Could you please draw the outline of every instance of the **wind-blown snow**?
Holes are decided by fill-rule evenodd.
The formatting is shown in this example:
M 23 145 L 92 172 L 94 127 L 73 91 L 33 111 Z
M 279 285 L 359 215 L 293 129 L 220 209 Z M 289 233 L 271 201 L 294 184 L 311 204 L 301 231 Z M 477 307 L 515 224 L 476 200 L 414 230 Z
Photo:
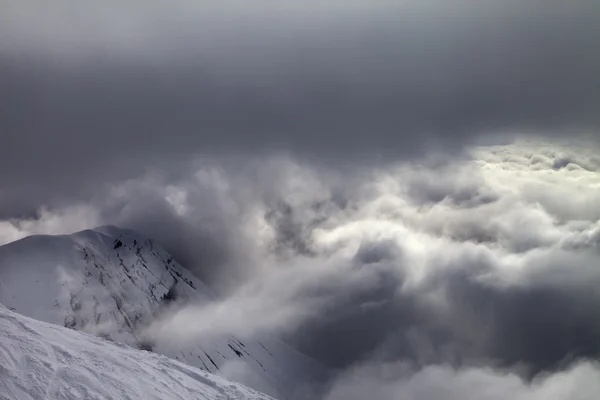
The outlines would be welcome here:
M 0 306 L 0 378 L 0 398 L 26 400 L 53 399 L 65 399 L 166 400 L 171 399 L 218 400 L 267 400 L 271 398 L 254 390 L 158 354 L 133 349 L 129 346 L 116 344 L 90 335 L 25 317 Z

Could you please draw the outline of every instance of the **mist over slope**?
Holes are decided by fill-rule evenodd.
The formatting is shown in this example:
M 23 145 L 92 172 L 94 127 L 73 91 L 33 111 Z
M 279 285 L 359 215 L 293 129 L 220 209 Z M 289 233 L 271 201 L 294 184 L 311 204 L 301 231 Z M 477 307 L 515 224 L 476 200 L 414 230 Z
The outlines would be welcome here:
M 220 306 L 216 293 L 179 264 L 158 244 L 131 231 L 108 226 L 69 235 L 49 236 L 31 236 L 0 247 L 0 301 L 15 312 L 46 322 L 89 333 L 139 349 L 151 351 L 168 356 L 203 370 L 241 381 L 281 399 L 298 399 L 308 395 L 308 386 L 316 388 L 327 379 L 327 371 L 323 366 L 280 341 L 268 331 L 248 336 L 243 330 L 231 328 L 224 320 L 235 321 L 235 315 L 216 315 L 211 319 L 206 311 L 201 318 L 195 314 L 182 325 L 196 324 L 199 317 L 208 329 L 184 341 L 178 340 L 171 327 L 163 328 L 163 321 L 183 307 L 196 307 L 201 310 Z

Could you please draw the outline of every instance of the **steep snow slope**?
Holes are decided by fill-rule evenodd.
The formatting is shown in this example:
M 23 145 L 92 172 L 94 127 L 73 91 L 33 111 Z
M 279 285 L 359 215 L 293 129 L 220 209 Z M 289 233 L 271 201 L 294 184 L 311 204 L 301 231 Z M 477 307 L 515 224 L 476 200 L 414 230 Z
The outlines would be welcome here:
M 83 331 L 134 347 L 151 350 L 168 356 L 210 372 L 240 371 L 233 377 L 279 399 L 311 398 L 304 392 L 307 383 L 321 380 L 327 372 L 321 365 L 278 340 L 272 338 L 250 341 L 242 341 L 232 336 L 212 339 L 208 342 L 187 344 L 171 343 L 147 343 L 140 336 L 140 331 L 161 312 L 168 312 L 167 304 L 210 301 L 216 294 L 177 262 L 160 246 L 132 231 L 106 226 L 69 235 L 53 236 L 32 236 L 0 247 L 0 301 L 12 310 L 35 319 Z
M 146 399 L 235 400 L 239 399 L 258 400 L 269 400 L 269 396 L 161 355 L 133 349 L 127 346 L 114 344 L 96 337 L 25 317 L 0 306 L 0 398 L 13 400 L 66 399 Z

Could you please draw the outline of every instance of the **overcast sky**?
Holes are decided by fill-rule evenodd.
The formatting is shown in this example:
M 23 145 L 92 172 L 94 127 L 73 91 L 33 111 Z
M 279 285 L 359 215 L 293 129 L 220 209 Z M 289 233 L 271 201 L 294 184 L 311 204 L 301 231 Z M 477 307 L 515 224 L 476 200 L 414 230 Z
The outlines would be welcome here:
M 341 373 L 323 396 L 330 400 L 371 397 L 429 399 L 446 398 L 589 399 L 600 379 L 596 360 L 600 353 L 598 307 L 600 220 L 600 6 L 584 1 L 315 1 L 102 1 L 7 1 L 0 3 L 0 244 L 34 233 L 65 233 L 109 223 L 136 229 L 162 243 L 181 263 L 222 292 L 222 300 L 206 308 L 187 308 L 151 330 L 162 341 L 165 329 L 180 341 L 210 334 L 277 334 Z
M 22 205 L 28 202 L 18 195 L 59 197 L 98 182 L 137 175 L 147 167 L 206 153 L 251 154 L 277 149 L 328 162 L 344 162 L 382 157 L 409 157 L 435 149 L 448 153 L 460 151 L 464 145 L 494 132 L 503 136 L 541 131 L 547 135 L 588 133 L 599 125 L 600 95 L 600 39 L 599 8 L 589 2 L 507 2 L 382 1 L 319 2 L 231 1 L 107 1 L 91 4 L 62 0 L 50 4 L 43 1 L 3 2 L 0 11 L 0 41 L 1 127 L 5 145 L 0 148 L 0 181 L 12 188 L 7 200 Z

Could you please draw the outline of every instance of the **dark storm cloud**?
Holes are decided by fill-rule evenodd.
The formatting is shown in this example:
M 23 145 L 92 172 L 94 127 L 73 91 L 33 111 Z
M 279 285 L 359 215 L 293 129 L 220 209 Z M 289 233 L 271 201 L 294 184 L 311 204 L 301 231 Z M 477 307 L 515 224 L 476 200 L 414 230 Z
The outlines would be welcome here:
M 9 7 L 1 13 L 3 40 L 0 50 L 2 145 L 0 149 L 0 182 L 11 186 L 13 194 L 2 193 L 6 203 L 23 204 L 17 193 L 61 197 L 91 181 L 113 180 L 140 174 L 149 165 L 165 164 L 197 154 L 252 153 L 281 149 L 328 161 L 366 159 L 380 155 L 396 158 L 421 154 L 428 149 L 459 150 L 485 131 L 577 128 L 598 127 L 600 21 L 597 7 L 576 2 L 567 5 L 551 2 L 510 2 L 486 6 L 465 1 L 451 7 L 435 0 L 429 3 L 353 2 L 343 6 L 335 1 L 328 7 L 314 3 L 286 7 L 264 2 L 252 7 L 239 2 L 226 6 L 183 3 L 144 5 L 130 2 L 118 7 L 95 5 L 81 7 L 64 0 L 51 8 L 29 5 Z

